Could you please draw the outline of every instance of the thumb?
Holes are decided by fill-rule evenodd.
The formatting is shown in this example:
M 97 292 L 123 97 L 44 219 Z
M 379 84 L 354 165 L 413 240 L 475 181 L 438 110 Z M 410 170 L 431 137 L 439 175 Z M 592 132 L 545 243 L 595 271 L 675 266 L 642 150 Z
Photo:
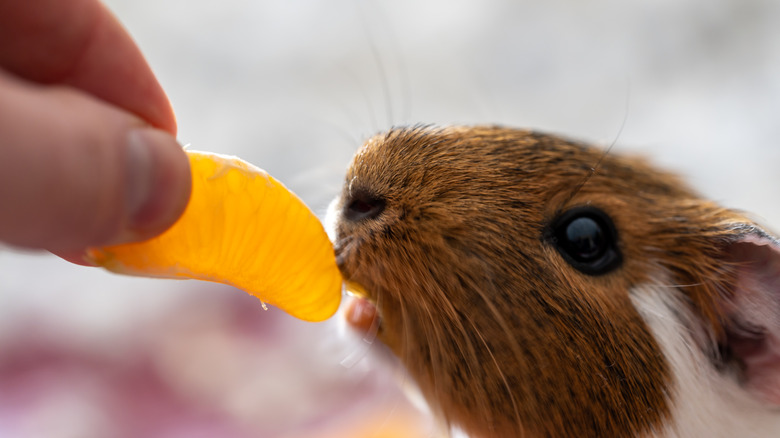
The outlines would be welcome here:
M 87 247 L 141 240 L 161 233 L 179 217 L 187 204 L 191 183 L 186 155 L 173 137 L 164 132 L 150 128 L 136 117 L 91 96 L 69 88 L 34 86 L 0 72 L 0 207 L 0 241 L 23 247 L 42 248 L 61 253 L 77 252 Z

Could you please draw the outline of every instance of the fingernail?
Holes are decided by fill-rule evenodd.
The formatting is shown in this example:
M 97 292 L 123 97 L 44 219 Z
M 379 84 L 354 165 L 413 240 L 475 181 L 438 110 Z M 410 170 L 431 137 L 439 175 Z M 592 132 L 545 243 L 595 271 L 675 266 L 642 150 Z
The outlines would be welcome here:
M 151 237 L 162 232 L 175 222 L 184 210 L 188 201 L 191 183 L 188 163 L 186 155 L 173 137 L 165 132 L 150 128 L 140 128 L 128 132 L 125 181 L 126 187 L 125 202 L 128 233 L 134 235 L 128 240 L 137 240 Z

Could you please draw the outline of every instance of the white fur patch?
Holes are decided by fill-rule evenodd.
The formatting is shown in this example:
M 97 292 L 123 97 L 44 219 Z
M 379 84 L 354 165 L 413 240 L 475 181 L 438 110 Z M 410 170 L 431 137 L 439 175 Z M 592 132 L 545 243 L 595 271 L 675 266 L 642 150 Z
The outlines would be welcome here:
M 633 303 L 648 325 L 661 347 L 673 374 L 673 382 L 668 394 L 672 405 L 672 415 L 660 430 L 653 431 L 648 437 L 715 438 L 780 437 L 780 411 L 763 405 L 743 389 L 732 376 L 718 372 L 694 341 L 694 337 L 706 335 L 702 333 L 693 333 L 690 328 L 699 326 L 674 287 L 655 285 L 634 288 L 631 295 Z

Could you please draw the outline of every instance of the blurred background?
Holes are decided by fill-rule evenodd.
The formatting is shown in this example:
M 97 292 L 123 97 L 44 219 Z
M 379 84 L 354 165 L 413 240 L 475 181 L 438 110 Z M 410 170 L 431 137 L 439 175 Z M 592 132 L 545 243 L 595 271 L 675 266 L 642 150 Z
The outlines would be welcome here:
M 282 180 L 321 215 L 337 191 L 350 156 L 367 136 L 395 125 L 414 123 L 493 123 L 536 128 L 607 145 L 616 142 L 614 153 L 638 153 L 685 175 L 698 190 L 727 206 L 744 209 L 771 228 L 780 229 L 780 202 L 775 201 L 780 157 L 780 3 L 773 0 L 557 0 L 535 1 L 499 0 L 255 0 L 109 0 L 105 1 L 134 36 L 171 99 L 178 118 L 180 141 L 195 148 L 242 156 Z M 0 248 L 0 437 L 161 437 L 291 438 L 296 437 L 434 437 L 427 414 L 414 408 L 401 394 L 405 377 L 380 348 L 344 332 L 337 319 L 319 324 L 299 323 L 276 309 L 263 310 L 257 300 L 231 288 L 192 281 L 157 281 L 122 277 L 69 264 L 50 255 Z

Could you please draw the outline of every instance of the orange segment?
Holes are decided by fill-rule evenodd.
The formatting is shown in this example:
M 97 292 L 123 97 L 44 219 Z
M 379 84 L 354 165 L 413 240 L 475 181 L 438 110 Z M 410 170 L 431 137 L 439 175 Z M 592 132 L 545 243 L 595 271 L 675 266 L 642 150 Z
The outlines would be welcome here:
M 116 273 L 163 278 L 191 278 L 229 284 L 244 290 L 298 318 L 309 321 L 320 321 L 328 318 L 335 312 L 340 302 L 342 278 L 336 265 L 333 248 L 319 220 L 298 197 L 264 171 L 235 157 L 188 150 L 193 182 L 190 201 L 182 216 L 169 230 L 157 237 L 143 242 L 89 249 L 86 256 L 96 264 Z

